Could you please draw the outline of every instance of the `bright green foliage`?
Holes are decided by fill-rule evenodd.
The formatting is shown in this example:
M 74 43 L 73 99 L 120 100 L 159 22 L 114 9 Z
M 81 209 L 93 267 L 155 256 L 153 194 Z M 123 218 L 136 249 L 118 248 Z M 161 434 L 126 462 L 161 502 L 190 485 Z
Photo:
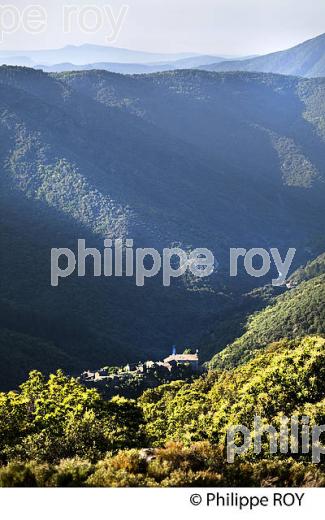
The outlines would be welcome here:
M 152 445 L 161 445 L 167 440 L 174 439 L 189 445 L 193 442 L 207 439 L 211 442 L 224 446 L 226 430 L 233 425 L 243 425 L 252 430 L 255 414 L 277 426 L 281 415 L 292 416 L 307 404 L 313 406 L 313 414 L 316 415 L 321 424 L 325 423 L 323 400 L 325 392 L 325 339 L 318 337 L 307 337 L 300 341 L 283 340 L 256 354 L 253 360 L 233 370 L 213 373 L 190 384 L 177 383 L 145 392 L 140 399 L 146 421 L 146 431 Z
M 308 262 L 306 266 L 297 269 L 289 279 L 290 282 L 293 282 L 298 284 L 304 281 L 307 281 L 313 278 L 315 278 L 325 273 L 325 252 L 313 260 Z
M 46 461 L 55 461 L 62 458 L 78 456 L 94 459 L 110 449 L 114 450 L 141 444 L 139 429 L 142 421 L 141 411 L 135 402 L 117 397 L 107 402 L 103 401 L 95 390 L 86 389 L 73 379 L 66 376 L 59 370 L 55 375 L 51 375 L 48 380 L 38 372 L 32 372 L 28 381 L 21 385 L 20 392 L 11 392 L 0 395 L 0 415 L 1 453 L 4 460 L 13 458 Z
M 210 397 L 213 403 L 213 426 L 212 435 L 225 432 L 228 427 L 235 424 L 243 424 L 252 427 L 254 416 L 258 415 L 272 424 L 277 425 L 279 417 L 283 415 L 290 417 L 296 414 L 297 409 L 302 407 L 306 403 L 317 403 L 322 400 L 325 392 L 325 339 L 314 337 L 316 338 L 306 338 L 301 341 L 288 341 L 284 340 L 271 346 L 263 352 L 258 354 L 251 362 L 230 372 L 224 372 L 211 390 Z M 320 424 L 324 424 L 325 416 L 323 417 Z
M 209 408 L 209 400 L 204 392 L 205 386 L 204 380 L 198 380 L 191 384 L 186 384 L 182 382 L 177 382 L 162 386 L 157 389 L 146 391 L 139 400 L 143 407 L 144 416 L 146 421 L 146 431 L 150 445 L 154 445 L 162 446 L 164 442 L 171 439 L 184 441 L 188 444 L 206 438 L 206 427 L 207 415 Z
M 109 486 L 116 487 L 163 486 L 194 486 L 325 485 L 323 464 L 311 465 L 307 455 L 290 456 L 270 455 L 267 440 L 263 439 L 261 454 L 255 454 L 249 451 L 229 465 L 225 453 L 225 440 L 227 429 L 234 425 L 245 425 L 252 431 L 254 416 L 259 415 L 263 421 L 278 429 L 281 417 L 309 415 L 311 424 L 325 424 L 325 339 L 317 336 L 296 340 L 282 340 L 256 352 L 249 362 L 229 371 L 212 371 L 190 384 L 178 381 L 145 392 L 137 402 L 118 397 L 105 402 L 96 391 L 86 389 L 60 371 L 47 379 L 38 372 L 31 373 L 29 380 L 21 386 L 20 391 L 0 395 L 0 422 L 2 467 L 0 467 L 0 486 Z

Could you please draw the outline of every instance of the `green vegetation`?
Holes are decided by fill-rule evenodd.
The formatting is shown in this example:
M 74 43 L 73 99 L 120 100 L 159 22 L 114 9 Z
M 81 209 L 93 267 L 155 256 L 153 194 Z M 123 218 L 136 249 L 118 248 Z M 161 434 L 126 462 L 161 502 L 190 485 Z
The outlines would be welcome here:
M 1 352 L 0 379 L 2 383 L 2 388 L 6 386 L 6 381 L 10 380 L 7 374 L 15 374 L 15 379 L 20 382 L 24 380 L 29 371 L 31 366 L 50 374 L 52 369 L 57 363 L 61 366 L 73 366 L 73 360 L 69 358 L 67 354 L 54 345 L 55 344 L 36 337 L 6 329 L 0 328 L 0 348 Z
M 271 423 L 278 420 L 276 416 L 283 414 L 291 415 L 305 403 L 322 403 L 325 389 L 324 384 L 325 340 L 321 338 L 307 338 L 300 340 L 283 340 L 270 346 L 261 352 L 257 352 L 254 358 L 243 366 L 225 372 L 215 371 L 210 372 L 207 377 L 199 379 L 192 384 L 176 383 L 145 392 L 140 399 L 147 424 L 147 434 L 150 440 L 150 445 L 161 445 L 161 441 L 176 440 L 189 444 L 203 439 L 224 444 L 224 436 L 228 427 L 233 424 L 251 425 L 256 413 Z
M 127 450 L 106 458 L 96 464 L 78 458 L 62 460 L 59 464 L 51 465 L 46 463 L 24 462 L 12 462 L 0 470 L 0 487 L 143 487 L 271 487 L 324 487 L 325 483 L 323 468 L 310 464 L 296 461 L 291 458 L 281 461 L 237 462 L 232 465 L 228 464 L 218 449 L 206 443 L 195 443 L 189 448 L 176 443 L 170 443 L 165 447 L 155 451 L 154 460 L 146 460 L 140 450 Z
M 225 436 L 228 427 L 242 422 L 250 428 L 255 412 L 277 426 L 282 415 L 307 414 L 313 423 L 325 423 L 324 385 L 325 357 L 324 254 L 288 278 L 291 289 L 262 286 L 271 280 L 253 280 L 242 276 L 230 281 L 227 272 L 229 246 L 254 247 L 265 244 L 287 250 L 289 244 L 297 248 L 297 262 L 302 263 L 315 253 L 310 244 L 321 243 L 324 235 L 325 155 L 325 79 L 310 80 L 266 74 L 183 71 L 128 77 L 98 71 L 49 75 L 28 69 L 0 67 L 0 236 L 1 242 L 0 269 L 2 273 L 0 309 L 0 407 L 0 486 L 84 486 L 303 485 L 324 485 L 324 463 L 312 467 L 307 456 L 270 456 L 264 443 L 260 456 L 249 452 L 230 465 L 225 462 Z M 85 278 L 70 277 L 56 289 L 49 287 L 50 249 L 55 246 L 75 249 L 77 238 L 84 237 L 89 247 L 101 247 L 103 236 L 133 238 L 137 246 L 164 247 L 175 241 L 186 248 L 211 247 L 220 263 L 218 275 L 203 286 L 185 278 L 166 290 L 159 279 L 148 281 L 147 287 L 138 289 L 132 279 L 95 279 L 91 274 L 91 264 Z M 116 365 L 163 357 L 171 344 L 195 345 L 202 336 L 204 361 L 227 346 L 211 363 L 209 373 L 192 382 L 176 381 L 147 390 L 136 400 L 115 396 L 107 401 L 60 371 L 53 374 L 59 366 L 72 375 L 103 364 Z M 33 368 L 28 380 L 14 391 Z
M 268 423 L 277 427 L 282 416 L 309 416 L 312 424 L 325 424 L 325 339 L 318 337 L 307 337 L 302 340 L 283 340 L 257 352 L 254 358 L 246 364 L 229 371 L 213 371 L 191 383 L 179 381 L 147 391 L 136 401 L 117 397 L 105 402 L 95 390 L 87 390 L 60 372 L 46 379 L 38 372 L 31 373 L 29 380 L 22 384 L 19 391 L 0 394 L 0 454 L 2 465 L 0 469 L 0 486 L 95 486 L 130 487 L 213 486 L 323 486 L 325 482 L 324 464 L 312 465 L 308 455 L 269 455 L 266 440 L 259 455 L 249 451 L 236 459 L 234 464 L 227 463 L 225 452 L 226 430 L 233 425 L 242 424 L 251 429 L 254 417 L 257 413 Z
M 303 269 L 299 269 L 288 281 L 295 286 L 283 294 L 275 298 L 272 303 L 263 310 L 258 312 L 250 317 L 246 325 L 246 332 L 213 358 L 210 363 L 210 367 L 229 368 L 248 361 L 254 355 L 254 351 L 282 338 L 298 338 L 310 334 L 325 334 L 325 278 L 324 269 L 324 254 L 309 264 Z
M 305 266 L 300 268 L 295 271 L 289 279 L 289 282 L 293 282 L 294 284 L 298 284 L 304 281 L 307 281 L 313 278 L 320 276 L 325 273 L 325 253 L 319 255 L 316 259 L 309 261 Z
M 323 234 L 324 226 L 325 100 L 325 80 L 309 80 L 265 74 L 233 73 L 213 73 L 195 70 L 175 71 L 145 76 L 124 76 L 103 71 L 74 72 L 52 75 L 26 68 L 0 66 L 0 271 L 7 274 L 1 279 L 0 334 L 6 343 L 0 353 L 0 390 L 14 389 L 36 367 L 46 375 L 60 367 L 72 375 L 105 364 L 116 365 L 164 357 L 174 343 L 181 349 L 207 338 L 206 347 L 200 350 L 205 362 L 240 336 L 247 316 L 269 303 L 263 295 L 246 295 L 271 280 L 252 280 L 241 276 L 231 281 L 228 276 L 229 248 L 239 243 L 241 247 L 269 244 L 282 250 L 292 243 L 297 249 L 297 262 L 302 263 L 315 253 L 305 248 Z M 133 238 L 136 246 L 150 246 L 159 250 L 177 241 L 183 248 L 209 247 L 220 264 L 219 273 L 202 285 L 187 279 L 176 281 L 170 289 L 163 288 L 160 279 L 150 280 L 145 288 L 136 288 L 134 279 L 96 279 L 91 276 L 91 261 L 85 278 L 71 277 L 55 288 L 50 287 L 50 250 L 54 247 L 68 247 L 74 251 L 79 237 L 85 238 L 89 247 L 103 247 L 103 236 Z M 315 326 L 310 332 L 321 330 Z
M 2 460 L 23 459 L 45 462 L 56 462 L 63 458 L 76 457 L 80 456 L 95 460 L 108 451 L 141 445 L 141 434 L 138 429 L 142 421 L 142 412 L 135 402 L 116 397 L 107 402 L 101 399 L 97 391 L 85 389 L 74 380 L 65 376 L 59 371 L 47 379 L 39 372 L 33 371 L 26 382 L 21 385 L 19 393 L 9 392 L 0 396 L 0 447 Z

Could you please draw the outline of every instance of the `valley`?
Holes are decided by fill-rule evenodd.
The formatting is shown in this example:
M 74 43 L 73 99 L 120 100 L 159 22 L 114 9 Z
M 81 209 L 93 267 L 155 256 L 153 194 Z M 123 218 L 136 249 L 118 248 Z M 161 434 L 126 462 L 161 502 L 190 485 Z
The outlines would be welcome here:
M 153 53 L 99 45 L 70 45 L 57 49 L 0 53 L 0 148 L 0 487 L 321 487 L 325 485 L 324 445 L 319 432 L 312 450 L 271 451 L 267 436 L 254 430 L 257 418 L 260 426 L 272 425 L 280 448 L 283 423 L 292 445 L 302 431 L 310 437 L 325 420 L 325 158 L 325 39 L 324 34 L 290 49 L 268 55 L 235 60 L 211 55 L 184 53 Z M 250 440 L 241 451 L 240 433 Z M 255 440 L 259 435 L 261 443 L 255 451 Z M 205 265 L 209 276 L 200 276 Z
M 325 154 L 323 126 L 325 86 L 324 79 L 310 80 L 259 73 L 219 73 L 199 71 L 179 71 L 140 76 L 123 76 L 103 71 L 95 71 L 48 74 L 33 69 L 5 66 L 0 68 L 1 202 L 1 271 L 8 274 L 1 284 L 1 334 L 7 347 L 2 351 L 1 378 L 3 390 L 14 388 L 35 368 L 49 372 L 60 367 L 75 375 L 86 368 L 135 362 L 141 359 L 159 359 L 170 345 L 197 345 L 214 330 L 218 338 L 216 345 L 202 350 L 205 362 L 237 336 L 243 316 L 266 304 L 266 299 L 244 296 L 270 282 L 272 274 L 257 281 L 240 270 L 236 278 L 229 278 L 229 248 L 278 247 L 283 259 L 289 245 L 297 250 L 292 270 L 323 251 Z M 200 247 L 209 248 L 219 260 L 218 272 L 199 284 L 188 277 L 173 281 L 170 288 L 163 288 L 160 278 L 149 280 L 144 288 L 137 288 L 133 279 L 68 278 L 63 285 L 53 289 L 49 284 L 50 252 L 52 247 L 72 249 L 78 238 L 84 238 L 89 246 L 101 248 L 103 238 L 130 238 L 139 247 L 154 247 L 159 251 L 176 243 L 187 251 Z M 225 333 L 226 323 L 233 326 Z M 49 353 L 41 356 L 41 348 Z

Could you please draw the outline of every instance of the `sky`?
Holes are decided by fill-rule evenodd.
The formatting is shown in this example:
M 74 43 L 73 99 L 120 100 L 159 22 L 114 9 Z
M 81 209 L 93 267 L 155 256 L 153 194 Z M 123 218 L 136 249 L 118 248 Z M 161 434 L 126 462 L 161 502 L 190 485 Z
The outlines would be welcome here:
M 191 52 L 227 56 L 234 56 L 263 54 L 287 48 L 325 32 L 325 0 L 32 0 L 9 0 L 3 4 L 11 6 L 11 11 L 0 6 L 0 50 L 24 50 L 58 48 L 71 44 L 77 45 L 89 43 L 155 52 Z M 35 14 L 31 5 L 40 7 Z

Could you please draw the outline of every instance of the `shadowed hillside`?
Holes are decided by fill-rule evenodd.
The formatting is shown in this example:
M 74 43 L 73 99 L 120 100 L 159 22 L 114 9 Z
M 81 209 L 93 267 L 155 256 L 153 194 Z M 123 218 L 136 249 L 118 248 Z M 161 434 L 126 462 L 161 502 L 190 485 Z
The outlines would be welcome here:
M 325 147 L 324 80 L 303 80 L 272 75 L 239 73 L 219 74 L 197 71 L 184 71 L 130 77 L 98 71 L 50 75 L 27 68 L 0 67 L 0 155 L 2 272 L 8 273 L 1 286 L 2 336 L 8 346 L 3 350 L 3 388 L 19 383 L 22 374 L 8 357 L 9 348 L 15 349 L 15 334 L 24 335 L 27 345 L 35 344 L 35 354 L 31 357 L 31 348 L 17 348 L 17 358 L 25 373 L 33 367 L 48 370 L 61 366 L 70 371 L 140 359 L 147 356 L 160 357 L 175 343 L 183 345 L 190 339 L 194 344 L 213 323 L 217 309 L 228 309 L 230 315 L 240 296 L 264 281 L 238 279 L 230 281 L 227 276 L 229 247 L 297 247 L 297 260 L 307 259 L 310 242 L 322 235 L 324 227 L 324 182 Z M 210 247 L 220 263 L 219 273 L 202 286 L 179 280 L 170 289 L 161 287 L 160 279 L 150 280 L 145 288 L 136 288 L 133 279 L 68 278 L 56 289 L 49 287 L 50 249 L 54 247 L 76 247 L 76 238 L 85 238 L 89 246 L 100 246 L 106 236 L 134 238 L 136 246 L 163 248 L 175 242 L 185 248 Z M 49 354 L 44 366 L 38 353 L 41 347 Z
M 245 327 L 246 331 L 225 349 L 214 357 L 210 363 L 211 367 L 229 368 L 246 362 L 255 354 L 255 350 L 262 348 L 269 344 L 282 338 L 297 338 L 313 334 L 325 335 L 325 263 L 323 254 L 313 261 L 308 263 L 306 267 L 298 269 L 290 278 L 287 285 L 291 288 L 281 295 L 273 299 L 265 309 L 250 316 Z

